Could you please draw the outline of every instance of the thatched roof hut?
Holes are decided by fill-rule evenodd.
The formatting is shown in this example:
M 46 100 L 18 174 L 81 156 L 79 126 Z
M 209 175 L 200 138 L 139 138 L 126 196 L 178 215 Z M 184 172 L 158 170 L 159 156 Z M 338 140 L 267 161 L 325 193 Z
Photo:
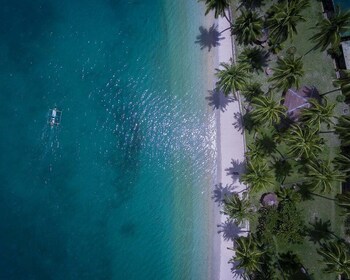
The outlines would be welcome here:
M 266 193 L 262 195 L 261 200 L 262 205 L 266 207 L 278 206 L 278 198 L 276 194 L 271 192 L 270 193 Z
M 297 90 L 292 88 L 287 91 L 284 98 L 284 104 L 287 108 L 287 114 L 290 119 L 294 121 L 297 121 L 300 115 L 300 110 L 304 108 L 308 108 L 312 105 L 307 101 L 311 98 L 318 99 L 319 101 L 320 97 L 320 96 L 318 92 L 315 87 L 312 87 L 304 86 Z

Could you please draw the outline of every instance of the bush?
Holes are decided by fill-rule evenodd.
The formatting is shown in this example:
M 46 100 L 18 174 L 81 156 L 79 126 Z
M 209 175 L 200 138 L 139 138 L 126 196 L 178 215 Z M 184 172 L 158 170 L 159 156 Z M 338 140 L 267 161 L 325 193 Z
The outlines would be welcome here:
M 258 235 L 263 241 L 263 242 L 268 244 L 273 242 L 275 236 L 279 244 L 302 243 L 304 239 L 305 227 L 302 215 L 293 202 L 287 201 L 279 204 L 278 208 L 273 207 L 263 208 L 259 210 L 259 216 L 257 229 Z

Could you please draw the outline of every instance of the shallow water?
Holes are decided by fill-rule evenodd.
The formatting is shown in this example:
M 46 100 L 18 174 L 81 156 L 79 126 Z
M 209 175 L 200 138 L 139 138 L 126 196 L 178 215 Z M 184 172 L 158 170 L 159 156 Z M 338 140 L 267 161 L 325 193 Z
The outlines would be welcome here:
M 65 1 L 53 0 L 2 0 L 0 23 L 0 81 L 1 85 L 0 116 L 1 189 L 0 194 L 0 279 L 204 279 L 208 277 L 209 245 L 210 185 L 215 169 L 215 137 L 212 112 L 205 99 L 207 92 L 203 80 L 206 72 L 205 55 L 194 42 L 203 19 L 203 8 L 194 1 L 182 0 L 177 1 L 159 0 L 148 1 L 94 0 Z M 61 126 L 52 128 L 47 124 L 48 110 L 55 105 L 63 112 Z

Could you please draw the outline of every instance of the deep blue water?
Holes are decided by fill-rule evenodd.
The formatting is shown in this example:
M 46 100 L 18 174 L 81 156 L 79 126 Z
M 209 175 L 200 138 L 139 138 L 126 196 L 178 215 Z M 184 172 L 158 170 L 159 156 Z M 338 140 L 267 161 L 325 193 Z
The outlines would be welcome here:
M 170 1 L 166 0 L 79 0 L 73 1 L 51 0 L 1 0 L 0 19 L 0 180 L 0 279 L 204 279 L 208 277 L 209 248 L 208 225 L 209 182 L 215 168 L 211 112 L 207 107 L 203 79 L 205 71 L 204 54 L 194 42 L 203 17 L 203 8 L 193 0 Z M 47 123 L 48 110 L 55 105 L 63 112 L 60 126 L 52 129 Z

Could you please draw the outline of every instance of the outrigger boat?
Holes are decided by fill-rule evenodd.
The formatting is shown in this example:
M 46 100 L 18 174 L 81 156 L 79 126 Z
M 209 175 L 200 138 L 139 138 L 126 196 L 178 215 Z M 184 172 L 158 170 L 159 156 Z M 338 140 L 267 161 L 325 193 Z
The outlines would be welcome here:
M 62 111 L 60 111 L 56 108 L 58 107 L 54 107 L 54 108 L 49 110 L 49 115 L 48 122 L 52 127 L 56 125 L 57 126 L 59 125 L 61 121 Z

